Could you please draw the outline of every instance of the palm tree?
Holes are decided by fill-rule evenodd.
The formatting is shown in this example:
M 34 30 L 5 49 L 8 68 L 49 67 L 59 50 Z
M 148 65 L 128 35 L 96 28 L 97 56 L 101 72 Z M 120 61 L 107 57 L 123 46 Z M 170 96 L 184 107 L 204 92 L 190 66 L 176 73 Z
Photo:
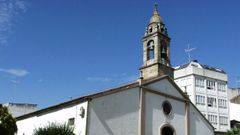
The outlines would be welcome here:
M 37 129 L 35 129 L 33 135 L 76 135 L 73 132 L 74 129 L 69 126 L 70 125 L 65 124 L 49 123 L 47 126 L 41 127 Z

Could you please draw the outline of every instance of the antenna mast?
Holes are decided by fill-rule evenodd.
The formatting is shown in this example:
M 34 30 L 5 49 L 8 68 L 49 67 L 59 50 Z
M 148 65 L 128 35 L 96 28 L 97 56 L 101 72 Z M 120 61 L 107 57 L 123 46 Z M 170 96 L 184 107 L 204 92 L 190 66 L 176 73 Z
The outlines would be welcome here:
M 191 60 L 191 52 L 197 48 L 190 48 L 190 44 L 188 44 L 188 48 L 186 50 L 185 48 L 185 53 L 189 54 L 188 55 L 188 61 L 190 64 Z
M 240 87 L 239 86 L 238 84 L 240 83 L 240 80 L 237 79 L 236 82 L 236 88 Z

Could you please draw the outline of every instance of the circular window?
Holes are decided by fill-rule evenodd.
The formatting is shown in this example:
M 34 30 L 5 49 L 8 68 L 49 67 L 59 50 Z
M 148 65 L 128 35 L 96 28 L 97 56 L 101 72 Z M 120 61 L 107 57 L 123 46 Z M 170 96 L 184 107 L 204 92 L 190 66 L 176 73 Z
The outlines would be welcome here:
M 167 115 L 169 115 L 170 114 L 172 110 L 172 106 L 171 105 L 168 101 L 164 101 L 162 105 L 164 114 Z

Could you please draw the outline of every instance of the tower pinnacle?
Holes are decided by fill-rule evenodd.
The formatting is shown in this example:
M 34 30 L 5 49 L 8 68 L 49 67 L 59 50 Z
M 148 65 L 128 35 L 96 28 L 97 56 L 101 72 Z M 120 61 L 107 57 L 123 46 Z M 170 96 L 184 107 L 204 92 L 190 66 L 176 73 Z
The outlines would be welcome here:
M 154 6 L 155 7 L 154 10 L 154 15 L 158 15 L 158 4 L 156 2 Z
M 154 11 L 153 15 L 150 20 L 149 24 L 154 23 L 161 23 L 162 21 L 162 20 L 158 12 L 158 5 L 156 2 L 154 6 Z

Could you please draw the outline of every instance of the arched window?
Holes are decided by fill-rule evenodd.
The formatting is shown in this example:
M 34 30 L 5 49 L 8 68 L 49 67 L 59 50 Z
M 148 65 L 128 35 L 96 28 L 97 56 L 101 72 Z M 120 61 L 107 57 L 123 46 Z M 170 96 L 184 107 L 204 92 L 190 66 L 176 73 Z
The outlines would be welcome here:
M 153 29 L 152 27 L 149 27 L 149 33 L 152 33 Z
M 147 60 L 155 59 L 154 58 L 154 41 L 152 40 L 148 42 L 147 47 Z
M 174 129 L 170 126 L 164 126 L 161 130 L 161 135 L 175 135 L 175 133 Z
M 162 64 L 165 64 L 166 65 L 168 60 L 168 56 L 167 51 L 168 53 L 167 46 L 167 45 L 165 41 L 161 41 L 160 51 L 161 53 L 161 60 Z

